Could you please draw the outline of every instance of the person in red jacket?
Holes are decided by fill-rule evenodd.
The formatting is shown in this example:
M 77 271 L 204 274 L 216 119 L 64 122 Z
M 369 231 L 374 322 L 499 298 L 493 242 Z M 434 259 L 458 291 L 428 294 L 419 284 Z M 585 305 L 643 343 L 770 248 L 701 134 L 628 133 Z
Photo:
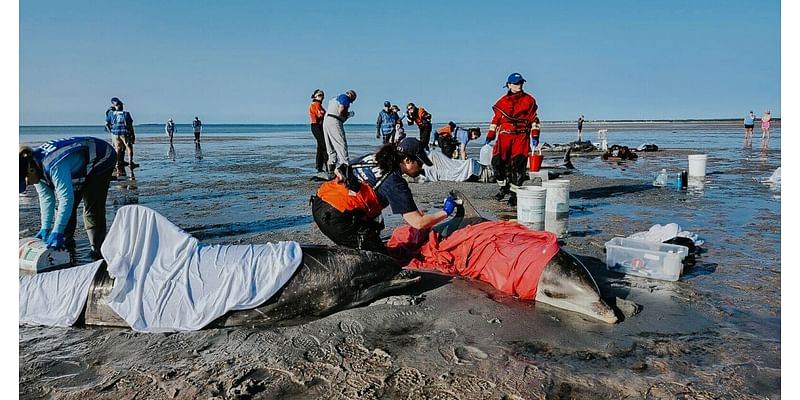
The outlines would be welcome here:
M 495 197 L 499 202 L 508 194 L 508 204 L 516 206 L 516 190 L 523 182 L 527 178 L 526 167 L 528 156 L 532 148 L 538 145 L 540 129 L 538 114 L 538 108 L 535 98 L 522 90 L 525 80 L 520 73 L 512 73 L 508 78 L 505 86 L 508 90 L 507 94 L 500 98 L 493 107 L 494 114 L 486 139 L 487 143 L 496 139 L 492 155 L 492 166 L 500 189 Z

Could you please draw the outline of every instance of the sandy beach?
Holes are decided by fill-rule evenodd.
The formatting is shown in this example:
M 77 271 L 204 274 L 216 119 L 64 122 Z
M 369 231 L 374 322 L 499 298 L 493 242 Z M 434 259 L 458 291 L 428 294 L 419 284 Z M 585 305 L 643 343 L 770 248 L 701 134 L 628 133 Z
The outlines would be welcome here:
M 650 176 L 692 153 L 686 148 L 643 153 L 635 164 L 600 163 L 597 154 L 574 155 L 575 171 L 558 170 L 570 183 L 569 235 L 562 246 L 578 257 L 595 276 L 603 297 L 617 308 L 624 320 L 613 326 L 543 304 L 518 301 L 480 282 L 425 273 L 421 282 L 373 303 L 298 325 L 269 328 L 227 328 L 168 334 L 139 334 L 130 330 L 79 326 L 66 328 L 20 326 L 19 398 L 90 399 L 300 398 L 571 399 L 597 398 L 698 399 L 723 398 L 750 399 L 779 398 L 781 389 L 780 200 L 760 181 L 779 165 L 780 150 L 744 152 L 741 158 L 709 162 L 705 187 L 686 190 L 652 187 Z M 142 167 L 136 172 L 136 181 L 114 181 L 109 196 L 109 216 L 121 205 L 136 203 L 152 207 L 192 234 L 209 243 L 260 243 L 290 239 L 305 244 L 331 244 L 311 222 L 307 200 L 319 184 L 308 180 L 309 148 L 282 158 L 264 157 L 249 162 L 219 163 L 214 156 L 224 148 L 227 157 L 246 157 L 261 150 L 244 139 L 208 136 L 202 160 L 187 158 L 208 174 L 195 174 L 195 170 L 161 171 L 166 147 L 163 136 L 137 140 Z M 604 242 L 615 236 L 626 236 L 667 222 L 676 222 L 707 241 L 694 266 L 687 267 L 679 282 L 651 280 L 605 271 Z M 448 190 L 459 189 L 489 219 L 515 219 L 515 209 L 493 200 L 496 184 L 431 182 L 410 185 L 420 208 L 437 207 Z M 35 232 L 39 227 L 35 196 L 20 198 L 20 232 Z M 598 177 L 590 171 L 597 168 L 619 169 L 621 176 Z M 385 236 L 402 221 L 397 216 L 388 216 Z M 187 137 L 177 141 L 181 154 L 192 154 Z M 647 179 L 626 178 L 625 169 L 634 169 Z M 233 221 L 250 212 L 249 223 Z M 561 155 L 551 153 L 545 161 L 556 162 Z

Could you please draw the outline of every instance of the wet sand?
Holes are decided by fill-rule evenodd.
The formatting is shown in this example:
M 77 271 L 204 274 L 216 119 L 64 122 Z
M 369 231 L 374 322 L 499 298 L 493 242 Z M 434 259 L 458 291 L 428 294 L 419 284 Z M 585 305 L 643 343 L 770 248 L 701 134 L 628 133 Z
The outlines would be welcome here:
M 572 159 L 579 169 L 562 177 L 570 179 L 570 234 L 563 246 L 578 256 L 593 273 L 605 298 L 616 304 L 625 320 L 611 326 L 570 312 L 508 297 L 479 282 L 425 273 L 422 283 L 360 308 L 347 310 L 302 325 L 271 328 L 228 328 L 169 334 L 138 334 L 129 330 L 78 326 L 72 328 L 20 327 L 19 390 L 20 398 L 107 399 L 159 398 L 433 398 L 560 399 L 577 398 L 779 398 L 781 385 L 780 354 L 780 212 L 754 205 L 747 223 L 739 224 L 740 214 L 714 193 L 722 179 L 711 167 L 705 189 L 685 191 L 653 187 L 646 181 L 589 176 L 582 169 L 581 155 Z M 311 222 L 307 199 L 319 186 L 304 169 L 292 166 L 310 158 L 301 153 L 282 161 L 265 160 L 232 166 L 207 162 L 203 167 L 214 174 L 159 181 L 146 180 L 150 166 L 143 166 L 133 181 L 112 182 L 110 216 L 115 208 L 131 202 L 151 206 L 197 237 L 212 243 L 258 243 L 290 239 L 306 244 L 331 244 Z M 606 272 L 603 243 L 616 235 L 626 236 L 666 222 L 676 222 L 706 239 L 705 250 L 677 282 L 651 280 Z M 419 207 L 437 206 L 450 189 L 461 189 L 489 219 L 515 218 L 515 209 L 494 200 L 495 184 L 440 182 L 411 185 Z M 684 150 L 641 154 L 639 163 L 622 167 L 659 170 L 659 160 L 686 156 Z M 21 200 L 20 230 L 35 232 L 38 227 L 35 199 Z M 746 174 L 768 176 L 774 168 L 753 162 Z M 244 222 L 232 222 L 230 215 L 251 214 Z M 385 234 L 402 221 L 390 216 Z M 754 181 L 748 190 L 759 190 L 763 185 Z M 257 177 L 267 168 L 273 175 Z M 149 154 L 144 140 L 142 156 Z

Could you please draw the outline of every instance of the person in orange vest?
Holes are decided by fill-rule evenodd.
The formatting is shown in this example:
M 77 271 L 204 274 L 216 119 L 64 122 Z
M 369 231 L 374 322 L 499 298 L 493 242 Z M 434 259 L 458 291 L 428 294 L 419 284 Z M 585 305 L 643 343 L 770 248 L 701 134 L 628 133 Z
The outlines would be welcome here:
M 432 115 L 423 107 L 418 107 L 413 103 L 408 103 L 406 116 L 408 124 L 411 125 L 416 124 L 419 129 L 419 140 L 427 151 L 429 148 L 429 144 L 432 127 Z
M 500 98 L 493 107 L 494 115 L 486 139 L 486 143 L 496 139 L 492 155 L 492 164 L 497 182 L 500 188 L 495 197 L 500 202 L 508 194 L 508 205 L 516 206 L 516 191 L 527 177 L 526 170 L 526 165 L 530 151 L 539 144 L 540 125 L 538 114 L 538 107 L 534 97 L 523 91 L 523 86 L 526 81 L 520 73 L 512 73 L 508 78 L 505 86 L 508 90 L 507 94 Z
M 401 215 L 408 224 L 417 229 L 424 229 L 432 227 L 452 214 L 456 206 L 455 200 L 449 195 L 444 201 L 442 210 L 427 214 L 419 210 L 407 182 L 401 175 L 405 174 L 415 178 L 421 173 L 423 164 L 433 166 L 420 141 L 415 138 L 406 138 L 397 144 L 391 143 L 382 146 L 377 153 L 364 156 L 338 168 L 334 179 L 321 185 L 316 195 L 311 197 L 312 213 L 315 222 L 321 231 L 336 244 L 347 247 L 386 253 L 386 248 L 380 237 L 380 232 L 384 227 L 381 210 L 390 205 L 393 213 Z

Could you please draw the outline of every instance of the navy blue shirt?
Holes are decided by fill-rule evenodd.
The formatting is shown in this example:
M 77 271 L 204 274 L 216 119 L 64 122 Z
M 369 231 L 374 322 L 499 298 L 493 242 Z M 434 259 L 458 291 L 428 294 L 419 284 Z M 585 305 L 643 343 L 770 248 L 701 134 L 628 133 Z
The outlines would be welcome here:
M 355 176 L 361 181 L 366 181 L 373 189 L 383 177 L 383 179 L 376 191 L 379 200 L 383 208 L 390 206 L 394 214 L 403 214 L 418 210 L 407 182 L 402 176 L 401 171 L 394 171 L 384 176 L 377 165 L 369 165 L 361 167 L 357 167 L 358 164 L 375 164 L 374 155 L 368 155 L 359 158 L 351 162 Z

